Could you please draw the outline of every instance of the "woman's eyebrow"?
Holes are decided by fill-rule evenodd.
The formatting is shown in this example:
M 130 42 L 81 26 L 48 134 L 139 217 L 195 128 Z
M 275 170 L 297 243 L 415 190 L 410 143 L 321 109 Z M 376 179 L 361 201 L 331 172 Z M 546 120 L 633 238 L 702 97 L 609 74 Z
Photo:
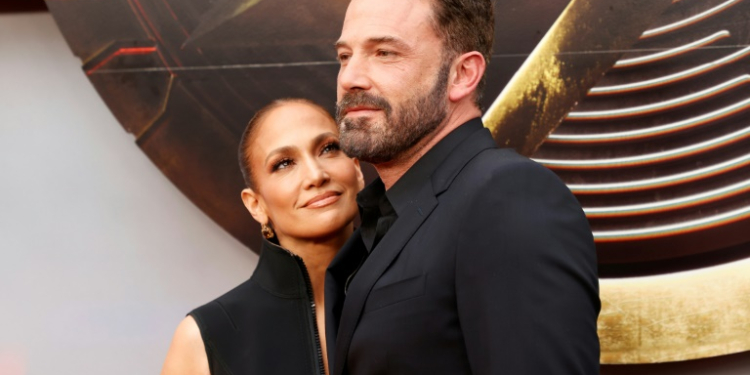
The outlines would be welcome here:
M 268 162 L 274 155 L 282 153 L 289 153 L 293 151 L 295 147 L 289 146 L 284 146 L 279 148 L 275 149 L 270 152 L 265 160 L 264 164 L 267 164 Z
M 314 138 L 313 143 L 314 144 L 316 145 L 323 142 L 325 140 L 329 138 L 335 138 L 337 137 L 335 133 L 330 132 L 326 132 L 320 134 Z

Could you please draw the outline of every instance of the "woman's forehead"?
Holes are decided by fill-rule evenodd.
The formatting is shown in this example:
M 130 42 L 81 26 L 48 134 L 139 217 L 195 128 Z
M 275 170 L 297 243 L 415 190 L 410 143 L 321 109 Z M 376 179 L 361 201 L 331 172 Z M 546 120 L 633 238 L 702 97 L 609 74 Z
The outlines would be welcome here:
M 305 103 L 286 103 L 273 109 L 259 125 L 253 149 L 253 153 L 264 155 L 280 147 L 299 147 L 304 148 L 321 134 L 328 133 L 339 134 L 338 128 L 333 119 L 323 110 L 318 107 Z
M 332 117 L 323 109 L 315 105 L 304 102 L 287 102 L 280 105 L 270 111 L 262 121 L 260 130 L 269 130 L 273 133 L 279 127 L 303 129 L 313 124 L 318 125 L 324 125 L 336 128 L 336 125 Z

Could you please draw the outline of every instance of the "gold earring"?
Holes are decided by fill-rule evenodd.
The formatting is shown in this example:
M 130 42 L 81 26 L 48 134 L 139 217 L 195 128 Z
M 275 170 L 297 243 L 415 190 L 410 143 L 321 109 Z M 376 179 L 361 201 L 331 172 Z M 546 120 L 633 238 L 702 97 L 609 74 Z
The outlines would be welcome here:
M 272 228 L 267 224 L 262 224 L 261 232 L 265 239 L 270 239 L 276 236 Z

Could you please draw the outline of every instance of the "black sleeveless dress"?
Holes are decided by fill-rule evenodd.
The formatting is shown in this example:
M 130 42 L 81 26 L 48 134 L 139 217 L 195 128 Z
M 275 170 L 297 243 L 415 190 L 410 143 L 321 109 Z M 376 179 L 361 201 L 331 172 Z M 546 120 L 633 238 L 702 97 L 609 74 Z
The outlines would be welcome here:
M 250 279 L 217 299 L 188 313 L 196 320 L 202 336 L 212 375 L 294 375 L 325 374 L 318 331 L 316 323 L 314 302 L 310 280 L 302 259 L 277 245 L 264 240 L 257 268 Z

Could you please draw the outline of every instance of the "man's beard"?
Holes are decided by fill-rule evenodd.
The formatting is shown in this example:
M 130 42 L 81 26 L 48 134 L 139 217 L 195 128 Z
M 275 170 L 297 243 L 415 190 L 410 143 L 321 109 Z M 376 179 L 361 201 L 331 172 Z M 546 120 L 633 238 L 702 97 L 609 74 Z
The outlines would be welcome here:
M 446 106 L 447 84 L 450 67 L 450 63 L 445 63 L 441 68 L 431 90 L 423 96 L 413 96 L 398 106 L 396 116 L 393 116 L 393 109 L 391 105 L 385 98 L 362 91 L 357 91 L 344 94 L 336 109 L 336 120 L 340 128 L 340 142 L 342 150 L 348 155 L 363 161 L 375 164 L 392 161 L 400 157 L 439 126 L 447 116 Z M 366 118 L 344 118 L 344 109 L 355 106 L 365 106 L 382 110 L 385 116 L 385 121 L 372 121 Z

